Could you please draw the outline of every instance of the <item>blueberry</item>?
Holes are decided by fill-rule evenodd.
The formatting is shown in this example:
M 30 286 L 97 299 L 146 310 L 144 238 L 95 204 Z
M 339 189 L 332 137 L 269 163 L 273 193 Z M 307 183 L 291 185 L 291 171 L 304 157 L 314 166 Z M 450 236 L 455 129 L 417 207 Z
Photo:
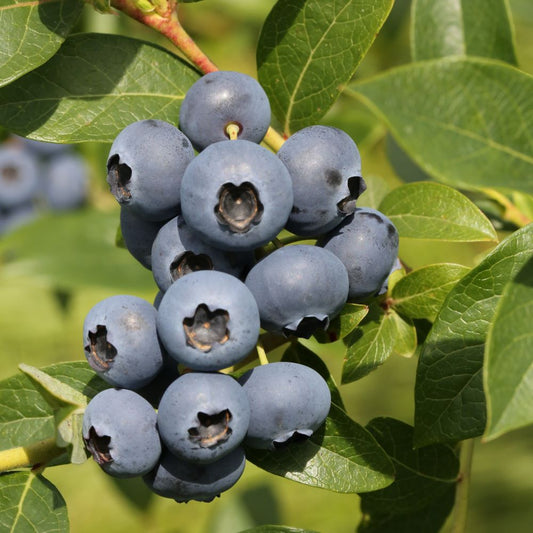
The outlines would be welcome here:
M 336 255 L 347 268 L 349 279 L 349 299 L 354 301 L 363 300 L 375 294 L 379 291 L 390 272 L 398 254 L 399 238 L 398 233 L 393 223 L 382 213 L 376 210 L 368 208 L 357 208 L 354 213 L 346 218 L 337 228 L 320 238 L 317 244 Z
M 125 295 L 116 295 L 105 299 L 96 304 L 89 312 L 84 321 L 83 332 L 85 355 L 91 367 L 105 380 L 113 386 L 135 389 L 145 386 L 157 375 L 163 365 L 163 354 L 158 338 L 156 327 L 157 310 L 148 302 L 135 296 Z
M 246 434 L 249 422 L 250 411 L 247 397 L 239 383 L 228 375 L 215 373 L 191 372 L 181 376 L 168 387 L 160 401 L 158 413 L 158 426 L 161 439 L 171 453 L 184 460 L 197 463 L 210 463 L 222 458 L 240 445 Z
M 287 139 L 279 151 L 278 156 L 288 169 L 293 182 L 294 205 L 286 226 L 289 231 L 302 236 L 313 236 L 329 231 L 339 224 L 345 216 L 353 212 L 357 198 L 367 187 L 361 175 L 361 160 L 357 146 L 350 136 L 340 129 L 316 125 L 300 130 Z
M 158 233 L 153 243 L 151 264 L 153 276 L 160 290 L 166 291 L 175 280 L 189 273 L 199 270 L 216 270 L 240 277 L 244 271 L 248 270 L 253 261 L 253 252 L 238 253 L 225 252 L 203 242 L 193 230 L 187 225 L 182 217 L 177 216 L 165 224 Z
M 306 440 L 320 427 L 328 415 L 331 403 L 331 395 L 326 382 L 316 371 L 304 365 L 290 362 L 276 362 L 255 367 L 241 376 L 239 380 L 248 397 L 250 405 L 250 421 L 245 443 L 251 447 L 263 449 L 276 449 L 297 441 Z
M 198 232 L 202 239 L 221 249 L 237 251 L 250 250 L 265 244 L 275 237 L 284 226 L 292 207 L 292 184 L 287 169 L 275 155 L 263 147 L 245 140 L 233 140 L 212 144 L 196 157 L 188 167 L 183 178 L 181 190 L 183 216 L 192 229 Z
M 39 141 L 18 136 L 14 135 L 13 137 L 24 143 L 24 148 L 27 149 L 37 156 L 40 157 L 53 157 L 68 151 L 72 145 L 68 144 L 61 144 Z
M 290 245 L 274 251 L 251 269 L 245 281 L 246 285 L 255 297 L 259 309 L 262 327 L 266 330 L 308 338 L 316 329 L 327 329 L 329 320 L 338 314 L 346 302 L 348 294 L 348 275 L 342 262 L 330 252 L 311 245 Z
M 136 122 L 129 125 L 121 131 L 112 144 L 107 163 L 107 180 L 112 193 L 123 208 L 130 209 L 138 215 L 150 220 L 168 220 L 177 214 L 180 202 L 180 184 L 185 169 L 194 156 L 194 151 L 188 138 L 175 126 L 160 120 L 149 119 Z
M 45 179 L 45 198 L 49 207 L 54 210 L 66 210 L 78 208 L 84 204 L 87 198 L 89 181 L 88 169 L 82 157 L 74 153 L 64 153 L 51 158 L 46 168 Z
M 120 226 L 123 239 L 127 249 L 130 253 L 141 265 L 150 270 L 152 269 L 152 247 L 157 234 L 166 221 L 154 221 L 148 220 L 140 216 L 128 209 L 121 208 L 120 213 Z
M 91 399 L 84 413 L 82 432 L 87 449 L 103 470 L 112 476 L 125 478 L 145 475 L 155 467 L 161 454 L 161 443 L 156 426 L 157 416 L 151 405 L 137 393 L 126 389 L 108 389 L 99 393 Z
M 12 209 L 19 205 L 26 204 L 34 199 L 38 192 L 38 186 L 39 168 L 36 159 L 26 150 L 22 150 L 9 146 L 2 146 L 0 149 L 0 208 L 5 209 Z
M 262 140 L 269 126 L 271 118 L 271 111 L 267 95 L 258 82 L 253 78 L 242 73 L 230 71 L 215 71 L 207 74 L 194 83 L 187 92 L 180 109 L 180 127 L 191 140 L 197 150 L 201 151 L 209 145 L 229 138 L 225 128 L 230 124 L 235 124 L 238 129 L 238 138 L 258 143 Z
M 234 485 L 241 476 L 244 470 L 246 461 L 244 452 L 242 447 L 238 447 L 217 461 L 207 464 L 198 464 L 190 463 L 178 458 L 165 449 L 156 468 L 151 472 L 143 477 L 144 481 L 152 491 L 161 496 L 174 499 L 178 502 L 187 502 L 191 500 L 209 502 Z
M 244 358 L 254 348 L 258 338 L 260 326 L 257 305 L 253 296 L 243 282 L 228 274 L 215 271 L 206 270 L 193 272 L 175 281 L 164 294 L 159 306 L 157 320 L 157 328 L 162 342 L 170 355 L 179 362 L 192 369 L 205 371 L 218 370 L 232 365 Z

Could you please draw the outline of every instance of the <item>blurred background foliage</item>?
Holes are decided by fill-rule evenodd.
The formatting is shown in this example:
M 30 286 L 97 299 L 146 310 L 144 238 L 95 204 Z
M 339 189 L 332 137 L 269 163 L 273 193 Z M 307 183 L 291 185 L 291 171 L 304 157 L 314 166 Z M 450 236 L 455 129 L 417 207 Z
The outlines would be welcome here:
M 20 361 L 40 367 L 50 363 L 83 359 L 82 326 L 86 313 L 99 300 L 118 293 L 134 294 L 152 302 L 157 290 L 149 271 L 143 269 L 125 250 L 114 247 L 119 212 L 105 182 L 105 161 L 110 146 L 101 144 L 83 144 L 76 147 L 92 168 L 90 206 L 79 212 L 47 216 L 2 237 L 0 261 L 0 338 L 1 342 L 0 379 L 14 374 Z M 58 467 L 45 472 L 67 500 L 72 532 L 81 533 L 96 531 L 114 532 L 233 533 L 259 524 L 276 523 L 328 533 L 353 532 L 360 518 L 358 497 L 310 488 L 270 475 L 249 464 L 241 481 L 235 487 L 210 504 L 195 503 L 183 504 L 151 496 L 142 483 L 122 482 L 103 474 L 92 460 L 83 465 Z M 477 442 L 474 459 L 468 525 L 468 532 L 498 533 L 505 531 L 529 533 L 533 519 L 533 427 L 511 433 L 490 443 Z M 180 6 L 183 25 L 221 69 L 238 70 L 255 76 L 255 47 L 264 19 L 275 0 L 207 0 Z M 360 147 L 369 191 L 361 197 L 360 205 L 376 206 L 387 191 L 405 182 L 426 177 L 396 146 L 382 125 L 363 105 L 341 97 L 322 122 L 347 130 Z M 416 359 L 395 357 L 363 380 L 340 387 L 349 413 L 357 422 L 365 424 L 375 416 L 391 416 L 412 424 Z M 378 72 L 410 61 L 409 40 L 409 0 L 397 0 L 390 17 L 355 76 L 364 79 Z M 431 243 L 404 239 L 399 254 L 410 268 L 438 262 L 454 262 L 470 266 L 476 264 L 488 249 L 486 245 Z M 150 30 L 120 14 L 98 14 L 86 5 L 76 31 L 112 33 L 138 37 L 170 48 L 170 44 Z M 529 0 L 510 0 L 520 68 L 533 74 L 533 2 Z M 339 383 L 343 353 L 334 345 L 320 345 L 320 354 Z M 41 269 L 25 268 L 25 261 L 13 261 L 13 256 L 24 254 L 35 245 L 47 259 Z M 498 225 L 497 207 L 487 206 Z M 511 228 L 500 225 L 501 235 Z

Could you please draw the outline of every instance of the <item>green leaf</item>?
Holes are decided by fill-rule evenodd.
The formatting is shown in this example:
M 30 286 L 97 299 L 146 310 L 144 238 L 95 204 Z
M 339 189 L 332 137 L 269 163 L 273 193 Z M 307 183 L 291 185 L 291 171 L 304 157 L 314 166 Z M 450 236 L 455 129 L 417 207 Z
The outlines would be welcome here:
M 361 495 L 361 509 L 364 514 L 363 522 L 358 531 L 382 532 L 387 531 L 439 531 L 453 506 L 453 496 L 459 470 L 459 461 L 452 448 L 440 444 L 428 446 L 417 450 L 412 449 L 413 428 L 403 422 L 389 418 L 375 418 L 366 426 L 394 462 L 396 473 L 395 482 L 384 489 Z M 412 527 L 419 521 L 423 523 L 423 527 Z
M 58 409 L 57 405 L 53 406 L 42 393 L 42 388 L 32 379 L 26 375 L 20 374 L 7 379 L 0 382 L 0 449 L 4 450 L 20 446 L 24 446 L 38 441 L 56 437 L 56 413 Z M 100 391 L 110 386 L 97 376 L 87 363 L 81 362 L 63 363 L 49 366 L 42 369 L 46 374 L 90 399 Z
M 375 0 L 370 3 L 365 0 L 339 0 L 331 3 L 320 0 L 279 0 L 266 19 L 259 41 L 257 52 L 258 78 L 268 95 L 273 112 L 282 123 L 282 129 L 287 134 L 316 123 L 327 112 L 339 95 L 342 85 L 349 81 L 374 40 L 392 7 L 393 0 Z
M 407 358 L 411 357 L 415 354 L 417 347 L 417 335 L 416 328 L 410 319 L 405 319 L 393 311 L 389 311 L 396 330 L 396 339 L 393 348 L 393 353 Z
M 77 289 L 81 287 L 109 287 L 124 293 L 146 289 L 150 290 L 154 287 L 151 272 L 143 267 L 126 251 L 115 246 L 115 236 L 118 217 L 118 211 L 104 212 L 86 209 L 60 214 L 42 216 L 33 223 L 21 227 L 17 231 L 4 236 L 0 242 L 0 263 L 4 276 L 28 276 L 34 279 L 39 279 L 62 289 Z
M 42 476 L 31 472 L 17 472 L 0 475 L 0 506 L 2 510 L 0 514 L 0 530 L 13 533 L 25 533 L 31 531 L 42 533 L 69 533 L 69 523 L 66 504 L 63 498 L 55 486 Z
M 533 223 L 510 235 L 477 266 L 459 281 L 448 295 L 422 348 L 418 366 L 415 390 L 415 445 L 421 446 L 437 442 L 452 442 L 479 436 L 484 432 L 486 421 L 486 410 L 482 376 L 485 344 L 489 326 L 494 317 L 497 304 L 508 281 L 514 278 L 533 252 Z
M 391 314 L 386 312 L 376 301 L 369 305 L 369 311 L 357 329 L 343 339 L 347 349 L 342 372 L 342 384 L 349 383 L 364 377 L 386 361 L 392 353 L 397 337 L 397 328 Z
M 308 485 L 343 493 L 357 493 L 377 490 L 388 485 L 393 481 L 394 470 L 390 461 L 371 435 L 333 403 L 330 413 L 322 430 L 314 433 L 310 439 L 300 443 L 294 443 L 284 448 L 273 451 L 260 450 L 247 448 L 246 453 L 247 459 L 268 472 Z
M 501 60 L 516 65 L 517 61 L 514 47 L 513 32 L 507 0 L 463 0 L 451 2 L 447 0 L 414 0 L 412 7 L 411 28 L 411 45 L 413 61 L 419 61 L 453 55 L 464 55 L 485 57 Z
M 289 346 L 282 356 L 282 360 L 302 364 L 310 367 L 319 373 L 327 383 L 331 393 L 331 399 L 333 403 L 342 409 L 345 410 L 344 404 L 336 383 L 328 368 L 321 358 L 308 348 L 298 343 L 294 343 Z
M 391 186 L 389 182 L 383 178 L 371 175 L 369 176 L 365 176 L 365 180 L 367 187 L 357 202 L 357 207 L 368 207 L 377 210 L 381 202 L 391 190 Z
M 434 321 L 448 293 L 456 284 L 470 269 L 462 265 L 446 263 L 444 264 L 436 264 L 422 267 L 411 272 L 397 282 L 392 291 L 392 307 L 398 312 L 405 316 L 415 319 L 425 319 Z
M 496 61 L 473 58 L 452 57 L 411 64 L 391 70 L 384 74 L 354 85 L 349 94 L 360 98 L 385 120 L 396 140 L 412 159 L 434 178 L 464 188 L 491 187 L 533 193 L 533 77 L 515 68 Z
M 406 184 L 391 191 L 381 202 L 379 210 L 388 216 L 395 225 L 401 237 L 412 238 L 467 242 L 476 241 L 497 241 L 497 235 L 490 222 L 478 207 L 464 195 L 449 186 L 431 182 L 418 182 Z
M 321 330 L 317 331 L 314 335 L 318 342 L 323 343 L 327 343 L 336 341 L 345 337 L 355 329 L 368 312 L 368 306 L 361 304 L 346 303 L 341 311 L 330 323 L 326 331 Z
M 494 318 L 490 326 L 486 345 L 484 375 L 484 389 L 487 396 L 487 426 L 484 437 L 488 439 L 493 439 L 511 430 L 533 423 L 533 257 L 530 258 L 515 278 L 507 284 L 496 309 Z
M 115 35 L 93 34 L 78 34 L 67 39 L 55 55 L 45 64 L 0 90 L 0 123 L 11 131 L 37 140 L 67 143 L 86 141 L 111 142 L 124 127 L 133 122 L 143 119 L 157 118 L 174 124 L 178 123 L 180 106 L 187 90 L 199 76 L 189 65 L 162 48 L 138 40 Z
M 2 0 L 0 4 L 0 41 L 3 45 L 0 49 L 0 86 L 5 85 L 41 65 L 54 55 L 76 22 L 82 10 L 83 2 L 76 0 L 49 0 L 45 2 L 40 1 Z

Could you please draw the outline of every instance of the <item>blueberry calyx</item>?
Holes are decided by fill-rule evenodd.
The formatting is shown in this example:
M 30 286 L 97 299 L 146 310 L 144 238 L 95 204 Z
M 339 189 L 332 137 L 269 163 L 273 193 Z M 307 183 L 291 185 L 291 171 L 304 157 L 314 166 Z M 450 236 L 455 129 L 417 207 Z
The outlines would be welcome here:
M 196 309 L 194 315 L 183 320 L 183 326 L 187 340 L 187 344 L 204 352 L 209 352 L 215 343 L 224 344 L 229 338 L 230 333 L 227 324 L 229 320 L 229 313 L 223 309 L 217 309 L 211 312 L 205 304 L 200 304 Z
M 211 415 L 203 412 L 197 412 L 197 418 L 200 425 L 188 429 L 189 439 L 194 442 L 198 443 L 201 448 L 212 448 L 225 441 L 230 437 L 232 430 L 229 426 L 232 416 L 230 411 L 227 409 Z
M 111 437 L 105 435 L 101 436 L 97 434 L 95 429 L 92 425 L 89 430 L 89 435 L 87 439 L 84 439 L 86 446 L 95 461 L 100 465 L 108 464 L 114 461 L 110 453 L 110 445 Z
M 88 361 L 94 369 L 104 371 L 110 368 L 117 354 L 117 350 L 112 344 L 107 341 L 107 328 L 102 325 L 97 325 L 96 332 L 88 331 L 89 345 L 85 346 L 85 350 L 88 354 Z
M 1 168 L 1 177 L 3 181 L 8 182 L 15 182 L 20 178 L 18 169 L 14 166 L 5 166 Z
M 115 154 L 109 158 L 107 169 L 108 170 L 107 179 L 111 192 L 120 204 L 127 203 L 132 197 L 130 190 L 130 182 L 132 173 L 131 169 L 127 164 L 119 162 L 119 156 Z
M 347 183 L 349 191 L 349 195 L 344 198 L 337 203 L 337 208 L 339 212 L 345 215 L 348 215 L 354 212 L 356 208 L 356 201 L 359 197 L 367 188 L 366 184 L 363 178 L 359 176 L 353 176 L 347 179 Z
M 253 185 L 249 182 L 245 182 L 240 185 L 235 185 L 231 183 L 225 183 L 220 189 L 218 194 L 219 202 L 215 208 L 215 212 L 218 222 L 222 225 L 228 226 L 230 230 L 235 233 L 245 233 L 255 224 L 260 222 L 263 212 L 263 206 L 259 199 L 257 191 Z
M 169 267 L 172 280 L 175 281 L 180 278 L 189 273 L 201 270 L 213 270 L 214 268 L 211 258 L 206 254 L 196 254 L 190 251 L 186 251 L 175 258 Z
M 329 324 L 329 319 L 327 315 L 309 315 L 311 316 L 306 316 L 292 323 L 287 325 L 282 328 L 283 333 L 287 336 L 294 335 L 301 338 L 310 338 L 313 333 L 319 329 L 326 330 Z

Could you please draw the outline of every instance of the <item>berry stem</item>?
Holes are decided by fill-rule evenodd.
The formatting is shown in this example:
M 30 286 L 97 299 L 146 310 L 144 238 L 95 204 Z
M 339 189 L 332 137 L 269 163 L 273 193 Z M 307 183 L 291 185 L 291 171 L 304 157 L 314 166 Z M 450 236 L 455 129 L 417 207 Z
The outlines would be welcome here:
M 265 365 L 269 363 L 266 353 L 261 341 L 259 339 L 256 346 L 256 348 L 259 360 L 261 365 Z
M 33 469 L 39 468 L 65 452 L 65 448 L 57 447 L 55 438 L 42 440 L 27 446 L 16 447 L 6 450 L 0 451 L 0 472 L 5 472 L 23 468 L 31 467 Z
M 146 13 L 135 6 L 132 0 L 112 0 L 111 5 L 115 8 L 121 11 L 130 17 L 157 31 L 166 37 L 204 74 L 218 70 L 216 66 L 205 54 L 183 28 L 178 18 L 175 2 L 169 2 L 167 12 L 162 15 L 155 13 Z
M 192 63 L 204 74 L 219 70 L 218 68 L 198 46 L 185 30 L 179 20 L 177 12 L 177 4 L 176 0 L 168 0 L 166 12 L 162 13 L 161 8 L 156 12 L 144 12 L 135 4 L 135 0 L 111 0 L 111 5 L 116 9 L 124 13 L 135 20 L 155 30 L 170 40 L 185 56 L 188 60 Z M 284 137 L 270 126 L 263 140 L 273 151 L 277 152 L 285 141 Z

